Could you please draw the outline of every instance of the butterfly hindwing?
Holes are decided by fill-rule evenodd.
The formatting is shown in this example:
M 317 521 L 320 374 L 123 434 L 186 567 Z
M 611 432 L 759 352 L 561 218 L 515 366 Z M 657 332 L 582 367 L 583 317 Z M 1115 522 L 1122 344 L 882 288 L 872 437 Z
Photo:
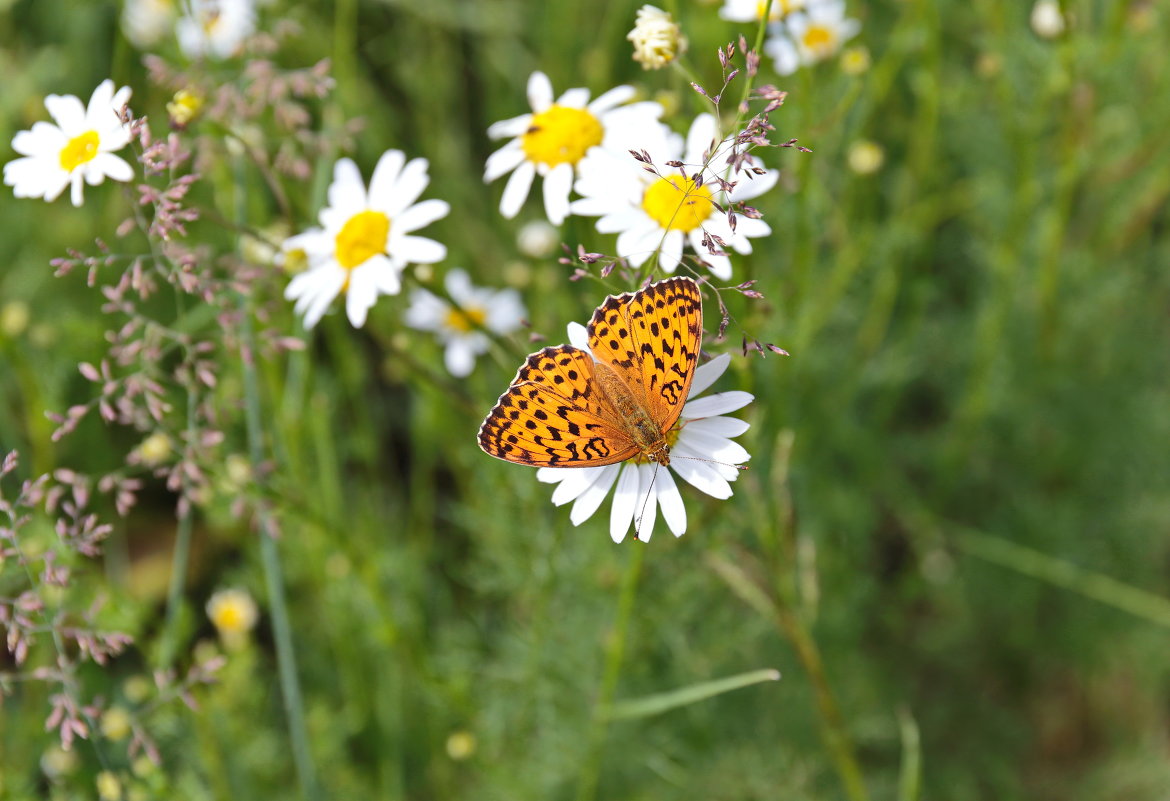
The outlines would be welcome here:
M 479 445 L 488 454 L 507 461 L 528 465 L 561 467 L 606 465 L 622 461 L 637 453 L 637 447 L 629 437 L 612 424 L 612 412 L 598 392 L 593 377 L 593 361 L 589 353 L 566 345 L 546 348 L 530 355 L 509 388 L 488 415 L 479 432 Z
M 610 297 L 596 310 L 588 327 L 589 346 L 595 358 L 614 369 L 664 432 L 675 424 L 686 400 L 696 365 L 702 337 L 702 300 L 698 284 L 691 278 L 677 277 L 652 284 L 639 291 Z

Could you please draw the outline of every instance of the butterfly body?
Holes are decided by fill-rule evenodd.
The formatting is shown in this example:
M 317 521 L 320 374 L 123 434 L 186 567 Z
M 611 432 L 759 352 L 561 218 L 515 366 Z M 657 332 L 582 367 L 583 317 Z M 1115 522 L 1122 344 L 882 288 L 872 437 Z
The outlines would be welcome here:
M 535 466 L 572 467 L 609 465 L 640 456 L 663 465 L 669 464 L 669 434 L 679 419 L 693 378 L 701 341 L 701 294 L 697 283 L 690 278 L 678 277 L 654 283 L 636 292 L 608 297 L 594 314 L 587 329 L 589 351 L 568 345 L 549 347 L 530 355 L 479 430 L 479 445 L 488 454 L 507 461 Z

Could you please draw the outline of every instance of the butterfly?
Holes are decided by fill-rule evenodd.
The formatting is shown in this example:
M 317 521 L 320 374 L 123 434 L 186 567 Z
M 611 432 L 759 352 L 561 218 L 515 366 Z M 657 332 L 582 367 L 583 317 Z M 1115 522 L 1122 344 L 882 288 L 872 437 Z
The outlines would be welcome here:
M 511 462 L 542 467 L 577 467 L 615 464 L 639 456 L 664 466 L 670 463 L 668 435 L 679 419 L 693 379 L 702 337 L 702 298 L 697 282 L 687 277 L 676 277 L 651 284 L 638 291 L 609 297 L 596 309 L 587 328 L 589 351 L 566 345 L 548 347 L 529 355 L 509 387 L 486 417 L 478 433 L 479 446 L 489 455 Z

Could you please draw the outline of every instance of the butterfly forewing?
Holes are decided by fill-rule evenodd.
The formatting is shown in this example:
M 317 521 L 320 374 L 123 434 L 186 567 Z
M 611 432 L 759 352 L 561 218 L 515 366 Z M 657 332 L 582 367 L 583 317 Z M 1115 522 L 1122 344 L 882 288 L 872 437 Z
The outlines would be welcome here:
M 665 434 L 677 421 L 687 397 L 696 366 L 702 335 L 702 313 L 701 294 L 697 283 L 690 278 L 678 277 L 652 284 L 637 292 L 609 297 L 596 311 L 588 327 L 589 346 L 595 358 L 613 368 Z
M 588 353 L 568 345 L 546 348 L 529 356 L 509 388 L 488 415 L 479 432 L 479 445 L 488 454 L 507 461 L 530 465 L 560 467 L 606 465 L 622 461 L 634 455 L 638 449 L 629 436 L 614 425 L 612 411 L 598 391 L 593 376 L 593 362 Z

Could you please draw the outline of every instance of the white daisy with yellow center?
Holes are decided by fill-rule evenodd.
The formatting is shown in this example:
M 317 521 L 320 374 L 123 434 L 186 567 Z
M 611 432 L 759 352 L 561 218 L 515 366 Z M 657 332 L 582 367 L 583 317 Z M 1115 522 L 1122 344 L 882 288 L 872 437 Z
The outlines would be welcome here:
M 254 0 L 190 0 L 183 6 L 189 10 L 176 24 L 176 32 L 181 50 L 190 58 L 209 57 L 223 59 L 236 55 L 241 49 L 245 40 L 256 30 L 256 14 Z
M 136 47 L 143 49 L 155 46 L 172 31 L 179 11 L 177 0 L 126 0 L 123 6 L 121 21 L 122 29 L 128 40 Z
M 768 170 L 759 176 L 742 171 L 733 175 L 725 163 L 731 147 L 728 139 L 717 142 L 717 122 L 711 114 L 701 114 L 693 121 L 684 148 L 680 137 L 672 135 L 646 147 L 660 174 L 649 173 L 626 153 L 624 158 L 606 153 L 592 154 L 581 166 L 581 178 L 575 186 L 582 198 L 573 202 L 572 213 L 599 217 L 595 226 L 600 233 L 617 233 L 616 253 L 636 267 L 657 253 L 659 266 L 667 273 L 675 272 L 687 246 L 710 266 L 712 274 L 724 281 L 732 277 L 731 262 L 725 253 L 712 254 L 703 244 L 705 233 L 715 235 L 740 254 L 752 252 L 751 239 L 772 233 L 765 221 L 738 216 L 734 231 L 721 207 L 758 196 L 776 184 L 778 173 Z M 731 192 L 724 192 L 713 178 L 716 174 L 736 184 Z M 684 166 L 681 170 L 666 168 L 665 162 L 682 159 Z M 705 170 L 704 153 L 714 151 Z M 704 177 L 698 184 L 692 177 L 700 171 Z
M 45 107 L 56 123 L 36 122 L 31 130 L 18 132 L 12 142 L 13 149 L 24 157 L 6 163 L 3 171 L 4 183 L 13 187 L 15 197 L 38 197 L 48 201 L 55 200 L 67 186 L 71 187 L 71 200 L 74 206 L 82 205 L 84 184 L 98 185 L 107 177 L 119 181 L 129 181 L 135 176 L 131 165 L 113 153 L 128 145 L 131 135 L 129 125 L 122 122 L 121 113 L 131 95 L 131 89 L 125 86 L 115 92 L 113 81 L 106 79 L 94 90 L 87 107 L 74 95 L 49 95 L 45 100 Z
M 784 76 L 795 72 L 799 67 L 811 65 L 836 55 L 841 49 L 843 44 L 860 31 L 860 22 L 845 17 L 845 0 L 823 0 L 809 5 L 803 12 L 792 14 L 785 19 L 786 33 L 772 37 L 765 44 L 764 50 L 773 59 L 776 72 Z
M 424 289 L 414 289 L 411 294 L 411 304 L 405 315 L 406 324 L 418 329 L 433 332 L 445 346 L 445 363 L 449 372 L 456 377 L 465 377 L 471 373 L 476 357 L 487 352 L 491 341 L 485 330 L 500 335 L 508 334 L 522 327 L 526 311 L 518 293 L 512 289 L 495 290 L 473 286 L 466 272 L 460 269 L 451 269 L 445 279 L 445 287 L 453 304 Z
M 576 527 L 595 513 L 613 488 L 614 492 L 610 515 L 610 535 L 615 542 L 622 542 L 633 523 L 638 540 L 649 541 L 659 509 L 669 530 L 678 538 L 687 530 L 687 513 L 674 475 L 716 499 L 729 499 L 733 493 L 730 483 L 738 479 L 739 465 L 751 460 L 748 451 L 732 440 L 749 429 L 749 423 L 726 415 L 747 406 L 755 397 L 744 391 L 726 391 L 700 397 L 724 373 L 730 362 L 730 356 L 724 353 L 697 367 L 679 421 L 667 435 L 671 459 L 667 469 L 639 456 L 620 463 L 595 467 L 541 468 L 536 472 L 538 481 L 557 485 L 551 500 L 557 507 L 572 502 L 570 520 Z M 588 335 L 585 327 L 575 322 L 568 325 L 569 340 L 575 347 L 588 351 Z
M 767 3 L 762 0 L 725 0 L 718 12 L 721 18 L 731 21 L 745 23 L 752 23 L 757 22 L 763 17 Z M 769 14 L 769 22 L 775 22 L 779 21 L 789 14 L 803 9 L 809 4 L 808 0 L 773 0 Z
M 295 301 L 295 313 L 304 315 L 305 328 L 314 327 L 337 296 L 345 292 L 347 317 L 355 327 L 361 327 L 379 294 L 394 295 L 401 291 L 401 274 L 409 264 L 431 264 L 446 258 L 447 247 L 430 239 L 411 234 L 450 213 L 448 203 L 434 198 L 415 203 L 429 183 L 427 160 L 419 158 L 407 162 L 402 151 L 390 150 L 383 154 L 375 168 L 368 193 L 356 163 L 344 157 L 335 164 L 333 181 L 328 190 L 328 205 L 319 215 L 320 226 L 285 240 L 281 249 L 287 252 L 302 252 L 309 268 L 292 277 L 284 296 Z
M 486 162 L 484 181 L 491 182 L 511 172 L 501 199 L 500 211 L 507 219 L 516 216 L 528 196 L 535 176 L 542 175 L 545 211 L 550 222 L 559 226 L 569 212 L 569 198 L 577 166 L 586 155 L 599 149 L 624 153 L 648 133 L 663 128 L 657 119 L 663 114 L 662 106 L 652 101 L 627 103 L 636 94 L 632 86 L 618 86 L 589 103 L 589 90 L 582 88 L 570 89 L 554 101 L 552 83 L 543 72 L 534 72 L 528 81 L 527 94 L 533 112 L 495 123 L 487 129 L 490 138 L 513 137 L 506 145 L 492 154 Z
M 213 594 L 206 603 L 206 613 L 226 646 L 235 649 L 243 645 L 251 631 L 257 623 L 259 612 L 256 602 L 245 589 L 222 589 Z

